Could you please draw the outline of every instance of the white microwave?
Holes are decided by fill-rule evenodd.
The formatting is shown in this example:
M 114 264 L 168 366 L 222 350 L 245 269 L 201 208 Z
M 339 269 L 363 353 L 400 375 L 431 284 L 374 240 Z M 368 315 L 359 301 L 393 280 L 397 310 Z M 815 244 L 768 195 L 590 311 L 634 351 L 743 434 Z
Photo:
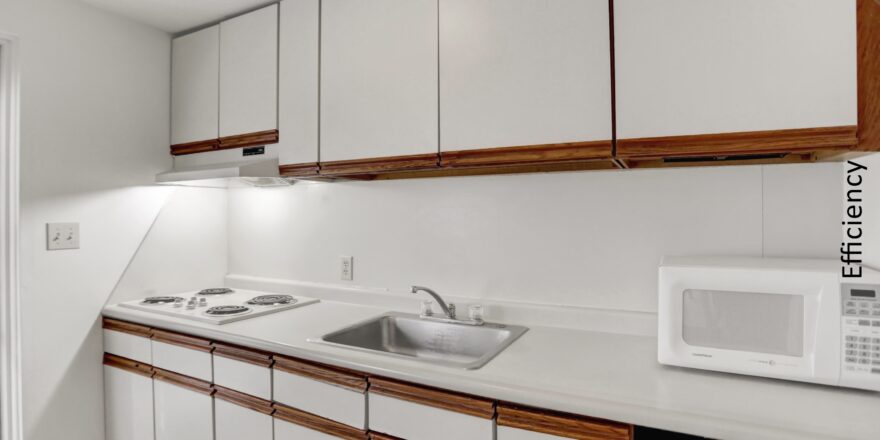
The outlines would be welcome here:
M 880 272 L 864 268 L 861 278 L 842 278 L 840 263 L 834 260 L 812 260 L 706 257 L 665 257 L 659 268 L 658 342 L 658 361 L 663 364 L 880 391 Z

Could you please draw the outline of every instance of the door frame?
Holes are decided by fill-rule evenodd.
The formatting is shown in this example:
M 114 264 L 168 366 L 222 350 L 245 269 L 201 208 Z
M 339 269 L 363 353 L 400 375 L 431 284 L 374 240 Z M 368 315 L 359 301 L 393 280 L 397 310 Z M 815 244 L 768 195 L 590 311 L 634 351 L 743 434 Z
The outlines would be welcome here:
M 20 325 L 19 271 L 19 216 L 20 88 L 19 42 L 17 36 L 0 33 L 0 440 L 22 440 Z

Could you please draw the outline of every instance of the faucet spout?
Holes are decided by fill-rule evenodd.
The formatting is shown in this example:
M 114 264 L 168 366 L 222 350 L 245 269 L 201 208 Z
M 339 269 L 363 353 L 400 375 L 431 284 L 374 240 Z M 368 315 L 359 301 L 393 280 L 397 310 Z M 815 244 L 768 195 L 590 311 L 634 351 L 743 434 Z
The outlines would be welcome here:
M 415 294 L 421 291 L 428 293 L 438 303 L 446 317 L 450 319 L 455 319 L 455 310 L 454 305 L 449 306 L 436 292 L 429 288 L 421 286 L 415 286 L 415 285 L 411 287 L 411 293 Z

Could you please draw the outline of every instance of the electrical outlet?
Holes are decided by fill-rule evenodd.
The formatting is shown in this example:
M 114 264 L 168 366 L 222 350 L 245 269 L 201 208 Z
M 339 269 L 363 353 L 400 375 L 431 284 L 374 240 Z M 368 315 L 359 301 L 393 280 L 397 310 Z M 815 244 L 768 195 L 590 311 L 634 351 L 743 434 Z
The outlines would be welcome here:
M 79 223 L 47 223 L 47 250 L 79 249 Z
M 353 280 L 353 256 L 340 256 L 340 280 L 351 281 Z

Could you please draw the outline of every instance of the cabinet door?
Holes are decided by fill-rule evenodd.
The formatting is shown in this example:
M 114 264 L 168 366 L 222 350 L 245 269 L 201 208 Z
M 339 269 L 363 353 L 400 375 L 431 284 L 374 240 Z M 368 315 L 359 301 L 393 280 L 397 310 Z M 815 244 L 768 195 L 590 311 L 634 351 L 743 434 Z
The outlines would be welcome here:
M 323 0 L 321 10 L 321 162 L 370 158 L 432 154 L 436 157 L 438 150 L 438 116 L 437 0 Z
M 307 174 L 313 174 L 317 171 L 318 153 L 318 130 L 319 38 L 320 0 L 286 0 L 280 4 L 279 73 L 279 132 L 284 132 L 284 136 L 278 140 L 279 163 L 283 165 L 308 164 Z
M 153 440 L 154 436 L 153 415 L 153 386 L 152 373 L 149 366 L 110 355 L 105 355 L 104 366 L 105 418 L 106 440 Z
M 221 147 L 224 147 L 224 137 L 258 133 L 277 130 L 277 80 L 278 8 L 277 3 L 262 9 L 220 23 L 220 104 L 219 108 Z
M 273 396 L 274 400 L 285 405 L 331 420 L 360 429 L 365 429 L 367 423 L 366 410 L 366 395 L 367 383 L 365 375 L 276 355 L 273 375 Z
M 219 45 L 220 41 L 219 26 L 214 26 L 176 38 L 172 41 L 171 141 L 172 145 L 204 141 L 215 141 L 218 135 L 219 75 Z
M 855 125 L 857 120 L 855 0 L 664 0 L 616 0 L 614 4 L 616 81 L 617 137 L 622 139 L 844 126 Z M 619 153 L 629 147 L 625 142 L 619 145 Z
M 260 399 L 251 399 L 247 397 L 241 399 L 223 394 L 219 390 L 214 400 L 215 410 L 215 440 L 239 440 L 243 439 L 254 440 L 273 440 L 273 424 L 271 403 Z
M 607 140 L 609 153 L 612 135 L 610 43 L 608 0 L 440 0 L 440 101 L 441 151 Z
M 209 383 L 163 371 L 157 371 L 154 383 L 155 415 L 155 440 L 214 440 L 213 402 L 211 385 Z
M 493 440 L 494 420 L 494 402 L 490 400 L 382 379 L 371 379 L 369 393 L 369 420 L 370 430 L 406 439 L 433 440 L 457 439 L 480 440 Z

